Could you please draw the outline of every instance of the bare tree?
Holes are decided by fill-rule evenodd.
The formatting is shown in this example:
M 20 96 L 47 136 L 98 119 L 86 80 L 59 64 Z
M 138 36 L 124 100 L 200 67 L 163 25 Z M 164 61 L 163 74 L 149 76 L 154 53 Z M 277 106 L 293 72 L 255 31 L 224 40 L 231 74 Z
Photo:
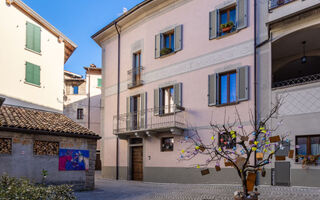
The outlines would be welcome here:
M 211 163 L 215 164 L 216 171 L 221 171 L 220 164 L 224 159 L 225 166 L 232 166 L 236 171 L 241 180 L 243 189 L 240 199 L 245 199 L 249 195 L 248 186 L 248 178 L 252 179 L 252 177 L 247 176 L 253 176 L 253 183 L 254 184 L 256 172 L 260 171 L 265 174 L 264 166 L 270 164 L 273 156 L 279 149 L 283 149 L 282 144 L 286 136 L 273 135 L 282 123 L 278 123 L 275 128 L 269 127 L 269 121 L 276 117 L 278 111 L 283 102 L 281 99 L 277 99 L 270 111 L 265 117 L 258 122 L 255 119 L 251 111 L 249 111 L 250 126 L 244 127 L 240 114 L 236 106 L 235 107 L 235 116 L 233 122 L 230 123 L 229 116 L 228 118 L 225 110 L 224 117 L 224 122 L 220 125 L 216 122 L 211 121 L 210 125 L 212 130 L 210 142 L 201 138 L 197 129 L 191 129 L 190 134 L 183 140 L 188 144 L 187 148 L 182 150 L 180 160 L 190 160 L 199 155 L 204 155 L 208 157 L 205 163 L 197 165 L 197 168 L 208 167 Z M 203 173 L 209 173 L 207 168 Z M 256 161 L 254 158 L 254 153 L 256 156 Z M 253 160 L 253 163 L 249 162 Z

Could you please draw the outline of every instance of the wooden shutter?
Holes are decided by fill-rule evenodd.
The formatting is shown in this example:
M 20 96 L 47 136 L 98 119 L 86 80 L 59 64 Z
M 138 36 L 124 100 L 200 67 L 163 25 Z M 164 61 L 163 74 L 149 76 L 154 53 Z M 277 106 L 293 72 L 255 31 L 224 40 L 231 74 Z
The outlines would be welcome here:
M 33 31 L 34 29 L 34 35 L 33 33 L 34 39 L 33 38 L 34 43 L 34 48 L 33 50 L 39 53 L 41 52 L 41 31 L 40 27 L 33 25 L 34 26 Z
M 217 16 L 218 11 L 216 10 L 209 12 L 209 39 L 213 39 L 217 37 L 217 24 L 218 14 Z
M 177 83 L 179 84 L 176 84 L 173 86 L 174 90 L 174 104 L 180 106 L 182 106 L 182 83 Z
M 159 58 L 160 57 L 161 45 L 161 34 L 157 34 L 155 37 L 155 58 Z
M 26 48 L 33 50 L 34 48 L 34 44 L 33 39 L 34 41 L 34 32 L 33 28 L 34 28 L 33 24 L 32 24 L 28 22 L 26 24 Z
M 33 83 L 34 78 L 33 65 L 30 63 L 26 62 L 26 75 L 25 80 L 26 82 Z
M 182 50 L 182 40 L 183 36 L 182 34 L 183 30 L 183 26 L 181 25 L 177 26 L 176 26 L 174 30 L 174 41 L 175 45 L 174 43 L 175 47 L 174 45 L 174 51 L 178 51 Z
M 158 88 L 154 90 L 154 115 L 159 115 L 159 113 L 160 109 L 159 111 L 160 104 L 159 100 L 160 98 L 159 99 L 160 93 L 159 95 L 160 89 Z
M 217 98 L 218 100 L 217 87 L 217 79 L 218 75 L 216 74 L 212 74 L 208 76 L 208 105 L 210 106 L 217 105 L 218 103 Z
M 239 30 L 247 27 L 248 23 L 248 0 L 237 0 L 237 29 Z
M 33 64 L 33 68 L 34 78 L 33 83 L 37 85 L 40 85 L 40 66 L 34 65 Z
M 249 66 L 242 66 L 244 67 L 239 67 L 237 70 L 237 100 L 240 101 L 248 100 L 249 98 Z
M 140 126 L 142 129 L 147 128 L 146 124 L 147 120 L 147 93 L 141 93 L 140 96 L 140 100 L 141 104 L 140 109 L 141 107 L 140 114 L 140 124 L 141 122 Z

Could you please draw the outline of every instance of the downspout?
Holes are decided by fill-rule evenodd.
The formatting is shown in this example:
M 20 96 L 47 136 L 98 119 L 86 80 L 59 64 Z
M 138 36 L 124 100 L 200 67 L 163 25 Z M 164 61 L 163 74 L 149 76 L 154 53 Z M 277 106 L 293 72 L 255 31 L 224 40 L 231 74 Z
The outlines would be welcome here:
M 254 88 L 254 110 L 255 126 L 255 130 L 258 130 L 259 127 L 258 126 L 259 123 L 257 122 L 259 121 L 258 117 L 258 113 L 257 113 L 259 109 L 256 107 L 258 106 L 257 99 L 257 92 L 258 88 L 257 79 L 257 54 L 256 56 L 257 50 L 257 9 L 256 0 L 254 0 Z M 255 150 L 254 157 L 254 165 L 258 164 L 257 163 L 256 156 L 256 152 Z
M 91 97 L 90 84 L 91 84 L 90 81 L 91 83 L 90 79 L 90 75 L 89 71 L 90 73 L 90 68 L 88 68 L 88 83 L 89 81 L 88 86 L 88 129 L 90 129 L 90 117 L 91 109 L 90 111 L 91 107 L 90 109 L 91 105 L 90 107 L 91 102 L 90 95 Z
M 118 74 L 117 81 L 118 79 L 117 86 L 117 133 L 119 132 L 119 128 L 120 110 L 120 51 L 121 37 L 120 33 L 121 29 L 120 31 L 116 22 L 115 25 L 114 23 L 118 36 Z M 116 145 L 116 180 L 119 180 L 119 138 L 117 134 Z

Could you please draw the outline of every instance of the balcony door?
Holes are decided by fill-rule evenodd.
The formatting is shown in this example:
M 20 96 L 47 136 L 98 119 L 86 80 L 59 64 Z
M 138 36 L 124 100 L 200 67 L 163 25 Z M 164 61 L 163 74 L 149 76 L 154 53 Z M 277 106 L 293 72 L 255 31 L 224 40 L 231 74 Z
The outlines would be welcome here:
M 139 52 L 134 53 L 133 58 L 133 62 L 132 79 L 134 84 L 136 85 L 140 84 L 141 80 L 141 75 L 140 71 L 141 69 L 141 51 L 137 51 Z
M 132 112 L 133 116 L 132 122 L 133 126 L 133 130 L 138 130 L 140 127 L 140 116 L 139 118 L 141 109 L 140 105 L 141 107 L 141 102 L 140 102 L 141 100 L 140 95 L 136 95 L 138 96 L 133 96 L 132 101 L 132 110 L 133 108 Z
M 126 130 L 129 131 L 134 130 L 138 130 L 146 128 L 147 116 L 146 118 L 147 112 L 147 104 L 146 106 L 147 99 L 147 95 L 146 93 L 142 93 L 134 96 L 127 97 L 127 105 L 126 124 Z

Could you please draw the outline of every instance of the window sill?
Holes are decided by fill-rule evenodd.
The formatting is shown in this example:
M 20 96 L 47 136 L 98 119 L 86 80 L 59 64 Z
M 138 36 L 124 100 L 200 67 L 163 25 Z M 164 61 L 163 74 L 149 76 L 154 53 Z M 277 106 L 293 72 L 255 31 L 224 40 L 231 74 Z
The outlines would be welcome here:
M 165 58 L 169 56 L 173 55 L 177 52 L 175 51 L 171 51 L 173 52 L 163 55 L 162 55 L 158 58 Z
M 241 102 L 239 101 L 235 101 L 237 102 L 230 103 L 220 104 L 212 105 L 210 106 L 209 104 L 209 107 L 214 107 L 212 106 L 219 107 L 230 106 L 239 104 Z
M 27 82 L 28 81 L 24 81 L 25 84 L 33 86 L 40 88 L 41 88 L 41 85 L 39 85 Z
M 41 52 L 38 52 L 33 50 L 26 47 L 25 46 L 25 50 L 26 50 L 39 55 L 41 56 L 42 55 Z

